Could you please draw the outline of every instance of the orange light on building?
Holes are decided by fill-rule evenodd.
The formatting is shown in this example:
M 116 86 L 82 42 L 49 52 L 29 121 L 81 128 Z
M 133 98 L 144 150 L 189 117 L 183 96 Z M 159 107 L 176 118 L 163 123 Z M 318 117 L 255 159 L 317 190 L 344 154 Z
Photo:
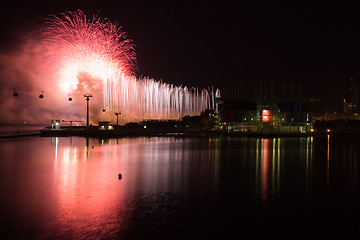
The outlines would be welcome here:
M 262 110 L 262 121 L 265 122 L 272 122 L 273 120 L 273 114 L 272 110 Z

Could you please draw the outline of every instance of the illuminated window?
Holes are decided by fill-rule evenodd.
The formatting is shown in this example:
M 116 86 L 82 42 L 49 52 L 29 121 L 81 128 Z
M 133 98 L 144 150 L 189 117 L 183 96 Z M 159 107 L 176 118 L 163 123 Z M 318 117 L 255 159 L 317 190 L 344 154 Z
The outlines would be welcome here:
M 265 122 L 272 122 L 273 120 L 273 114 L 272 110 L 262 110 L 262 121 Z

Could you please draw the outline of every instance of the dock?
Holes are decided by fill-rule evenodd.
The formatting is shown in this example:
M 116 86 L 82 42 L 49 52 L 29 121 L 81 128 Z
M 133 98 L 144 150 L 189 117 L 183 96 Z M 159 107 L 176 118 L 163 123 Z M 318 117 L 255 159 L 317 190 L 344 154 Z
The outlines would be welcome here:
M 40 136 L 41 132 L 40 130 L 22 130 L 18 131 L 6 131 L 0 132 L 0 139 L 9 138 L 23 137 L 36 136 Z

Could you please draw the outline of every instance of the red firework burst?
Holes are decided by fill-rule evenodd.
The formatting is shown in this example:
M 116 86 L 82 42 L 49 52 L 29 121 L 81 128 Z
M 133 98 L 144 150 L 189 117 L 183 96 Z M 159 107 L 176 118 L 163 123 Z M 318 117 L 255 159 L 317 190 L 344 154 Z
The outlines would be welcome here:
M 83 88 L 87 90 L 97 88 L 98 83 L 111 81 L 111 79 L 117 79 L 122 75 L 132 75 L 136 70 L 136 56 L 132 40 L 128 39 L 125 32 L 116 24 L 112 23 L 106 19 L 101 19 L 95 16 L 89 19 L 80 9 L 74 12 L 68 12 L 57 15 L 50 16 L 41 31 L 43 51 L 46 58 L 53 66 L 55 77 L 60 83 L 64 90 L 69 91 L 76 89 Z

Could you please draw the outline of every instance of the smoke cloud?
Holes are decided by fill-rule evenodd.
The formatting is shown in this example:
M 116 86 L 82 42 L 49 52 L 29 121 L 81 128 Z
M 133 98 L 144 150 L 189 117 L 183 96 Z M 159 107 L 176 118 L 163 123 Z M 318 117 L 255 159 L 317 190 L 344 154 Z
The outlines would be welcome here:
M 0 112 L 1 116 L 0 121 L 0 125 L 17 125 L 25 122 L 36 125 L 49 125 L 51 119 L 85 120 L 86 102 L 83 96 L 72 96 L 73 101 L 68 101 L 69 96 L 65 93 L 58 91 L 58 85 L 54 80 L 50 78 L 48 73 L 53 67 L 42 59 L 40 52 L 42 48 L 35 36 L 22 39 L 12 50 L 7 50 L 0 53 Z M 38 98 L 43 93 L 44 98 Z M 19 96 L 14 96 L 15 91 Z

